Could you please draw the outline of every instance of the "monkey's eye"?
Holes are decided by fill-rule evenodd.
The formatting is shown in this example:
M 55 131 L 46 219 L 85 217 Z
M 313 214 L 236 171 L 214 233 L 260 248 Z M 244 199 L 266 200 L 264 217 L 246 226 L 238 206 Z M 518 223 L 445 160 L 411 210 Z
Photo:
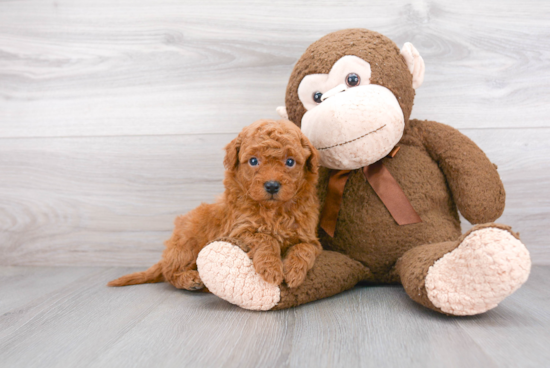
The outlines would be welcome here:
M 288 158 L 285 163 L 286 166 L 292 168 L 290 167 L 294 167 L 295 163 L 295 160 L 291 158 Z
M 253 157 L 249 159 L 249 162 L 250 166 L 255 166 L 259 165 L 259 162 L 257 158 L 255 157 Z
M 316 103 L 320 103 L 322 102 L 321 98 L 323 94 L 320 92 L 318 91 L 313 94 L 313 99 Z
M 354 87 L 359 85 L 360 83 L 360 76 L 355 73 L 351 73 L 346 76 L 346 84 L 350 87 Z

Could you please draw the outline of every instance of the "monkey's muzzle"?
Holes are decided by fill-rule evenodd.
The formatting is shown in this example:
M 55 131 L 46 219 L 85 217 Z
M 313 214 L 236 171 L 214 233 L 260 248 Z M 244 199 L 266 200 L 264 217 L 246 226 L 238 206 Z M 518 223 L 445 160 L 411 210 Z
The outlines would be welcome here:
M 354 170 L 371 164 L 386 156 L 402 137 L 404 126 L 404 116 L 397 100 L 390 90 L 378 85 L 363 85 L 357 87 L 349 88 L 326 99 L 316 107 L 306 112 L 302 119 L 301 129 L 311 142 L 320 152 L 321 165 L 329 168 L 343 170 Z

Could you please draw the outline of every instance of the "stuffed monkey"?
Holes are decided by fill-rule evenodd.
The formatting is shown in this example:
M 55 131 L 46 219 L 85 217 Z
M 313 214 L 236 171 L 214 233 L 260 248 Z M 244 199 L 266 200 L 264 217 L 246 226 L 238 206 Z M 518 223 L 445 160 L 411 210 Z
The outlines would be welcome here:
M 321 165 L 318 192 L 322 208 L 318 233 L 324 250 L 302 284 L 295 288 L 267 283 L 256 274 L 250 261 L 237 242 L 228 239 L 211 243 L 199 255 L 197 262 L 201 279 L 214 294 L 244 308 L 260 310 L 283 309 L 327 297 L 351 288 L 361 281 L 369 283 L 400 283 L 412 299 L 428 308 L 450 315 L 475 315 L 491 309 L 527 281 L 531 264 L 528 251 L 510 227 L 493 223 L 504 211 L 505 192 L 496 168 L 478 146 L 454 128 L 435 122 L 410 119 L 416 89 L 423 83 L 424 61 L 412 44 L 406 42 L 401 50 L 386 36 L 364 29 L 350 29 L 332 33 L 313 43 L 294 66 L 286 91 L 286 107 L 277 108 L 279 113 L 299 126 L 319 152 Z M 462 235 L 458 211 L 475 226 Z

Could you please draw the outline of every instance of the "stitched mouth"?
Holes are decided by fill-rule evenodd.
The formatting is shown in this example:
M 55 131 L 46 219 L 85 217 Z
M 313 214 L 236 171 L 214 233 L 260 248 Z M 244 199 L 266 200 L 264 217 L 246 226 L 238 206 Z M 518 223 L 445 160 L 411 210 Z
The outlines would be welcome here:
M 361 136 L 348 141 L 330 146 L 325 147 L 321 148 L 317 148 L 318 151 L 327 150 L 336 147 L 341 146 L 354 142 L 363 138 L 378 131 L 382 129 L 387 125 L 385 124 L 380 127 Z

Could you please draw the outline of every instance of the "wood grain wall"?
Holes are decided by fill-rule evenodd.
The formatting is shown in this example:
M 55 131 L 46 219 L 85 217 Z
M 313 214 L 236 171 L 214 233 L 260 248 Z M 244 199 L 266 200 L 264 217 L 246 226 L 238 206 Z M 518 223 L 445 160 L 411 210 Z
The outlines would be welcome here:
M 173 218 L 222 192 L 222 147 L 244 126 L 259 118 L 276 118 L 275 107 L 283 104 L 285 87 L 294 63 L 310 43 L 333 30 L 356 27 L 374 29 L 392 38 L 399 45 L 411 40 L 426 61 L 426 79 L 417 94 L 413 117 L 440 121 L 455 127 L 473 139 L 498 166 L 508 193 L 506 212 L 499 221 L 512 225 L 522 236 L 536 264 L 550 264 L 550 30 L 550 1 L 404 1 L 388 0 L 339 2 L 302 0 L 269 2 L 234 0 L 208 1 L 138 0 L 0 1 L 0 265 L 113 265 L 146 266 L 157 260 L 163 248 L 162 241 L 170 235 Z

